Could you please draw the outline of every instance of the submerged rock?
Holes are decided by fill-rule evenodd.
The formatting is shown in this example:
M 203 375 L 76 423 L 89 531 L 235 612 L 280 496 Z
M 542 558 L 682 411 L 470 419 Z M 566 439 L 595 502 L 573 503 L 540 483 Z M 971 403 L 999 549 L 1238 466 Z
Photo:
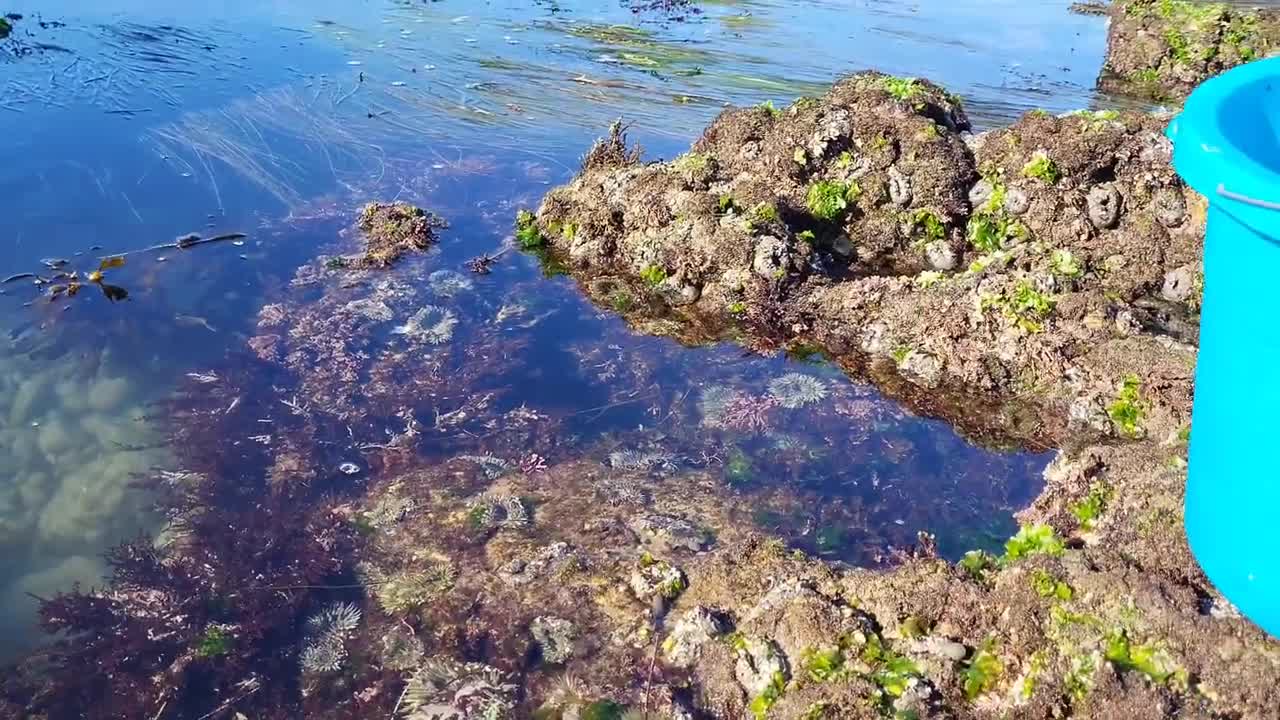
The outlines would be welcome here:
M 389 204 L 370 203 L 362 209 L 357 225 L 365 238 L 365 250 L 360 262 L 367 267 L 389 267 L 406 253 L 425 250 L 435 241 L 437 231 L 446 226 L 445 222 L 434 214 L 406 203 L 397 202 Z
M 697 552 L 709 546 L 709 537 L 706 531 L 683 519 L 672 516 L 648 513 L 631 520 L 629 526 L 646 546 L 650 547 L 655 553 L 664 554 L 677 550 Z
M 555 252 L 564 253 L 585 285 L 602 276 L 653 288 L 646 304 L 630 302 L 624 311 L 638 328 L 683 335 L 670 316 L 686 319 L 690 334 L 703 341 L 744 335 L 752 348 L 795 342 L 820 345 L 842 359 L 860 350 L 922 388 L 1030 397 L 1035 404 L 1064 407 L 1078 394 L 1073 375 L 1108 374 L 1119 363 L 1142 368 L 1147 355 L 1160 352 L 1154 334 L 1194 337 L 1194 317 L 1160 321 L 1152 311 L 1131 309 L 1159 293 L 1167 272 L 1198 260 L 1205 203 L 1182 183 L 1170 165 L 1171 145 L 1162 133 L 1168 118 L 1136 113 L 1080 112 L 1058 117 L 1033 111 L 1010 127 L 970 137 L 956 98 L 932 83 L 864 72 L 841 80 L 822 98 L 804 100 L 779 113 L 756 107 L 724 111 L 684 155 L 669 163 L 641 164 L 634 153 L 608 152 L 617 162 L 592 162 L 569 184 L 547 194 L 536 219 Z M 771 384 L 769 400 L 787 411 L 822 401 L 821 381 L 790 375 Z M 696 296 L 672 300 L 668 287 L 676 276 L 702 289 Z M 1172 395 L 1190 389 L 1190 372 L 1174 372 Z M 968 404 L 958 399 L 949 413 L 971 420 Z M 1062 432 L 1066 417 L 1053 412 L 1054 426 L 1039 432 Z M 571 237 L 550 230 L 574 226 Z

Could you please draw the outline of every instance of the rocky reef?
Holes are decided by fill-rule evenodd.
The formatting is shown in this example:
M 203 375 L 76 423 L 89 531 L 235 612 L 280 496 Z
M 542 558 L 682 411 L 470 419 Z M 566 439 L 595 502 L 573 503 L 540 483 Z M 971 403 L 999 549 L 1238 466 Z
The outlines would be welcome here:
M 1280 14 L 1273 8 L 1253 7 L 1240 3 L 1206 3 L 1183 0 L 1114 0 L 1107 11 L 1110 19 L 1107 53 L 1099 85 L 1104 90 L 1134 94 L 1162 102 L 1177 101 L 1187 96 L 1199 83 L 1234 66 L 1269 56 L 1280 44 Z
M 918 558 L 889 573 L 836 570 L 756 540 L 684 563 L 689 587 L 673 605 L 662 651 L 665 668 L 684 668 L 695 706 L 715 717 L 1062 717 L 1110 717 L 1123 710 L 1142 717 L 1264 717 L 1274 711 L 1278 645 L 1237 615 L 1200 573 L 1187 547 L 1181 521 L 1200 288 L 1204 203 L 1172 171 L 1163 117 L 1131 113 L 1029 114 L 1008 128 L 971 136 L 958 100 L 930 83 L 866 73 L 840 80 L 823 98 L 724 112 L 686 154 L 669 162 L 639 163 L 619 126 L 587 155 L 576 179 L 552 191 L 520 231 L 550 246 L 597 301 L 608 301 L 601 287 L 625 287 L 651 300 L 623 313 L 639 330 L 669 330 L 690 340 L 733 337 L 755 348 L 799 344 L 823 347 L 850 369 L 867 369 L 928 394 L 1032 404 L 1036 418 L 992 412 L 1014 437 L 1041 437 L 1065 448 L 1046 472 L 1047 489 L 1020 517 L 1024 525 L 999 557 L 973 552 L 957 567 L 930 558 L 927 537 Z M 969 422 L 956 402 L 952 422 Z
M 580 175 L 519 216 L 511 238 L 635 330 L 701 344 L 730 339 L 758 352 L 822 353 L 919 413 L 947 419 L 969 437 L 1000 447 L 1058 447 L 1039 496 L 1016 516 L 1020 526 L 999 549 L 939 557 L 939 539 L 878 514 L 869 500 L 825 497 L 792 469 L 826 453 L 845 463 L 872 462 L 911 475 L 913 446 L 892 427 L 906 411 L 798 365 L 733 386 L 712 372 L 685 388 L 661 371 L 667 355 L 697 352 L 671 343 L 643 352 L 623 347 L 621 324 L 585 339 L 555 335 L 556 354 L 539 354 L 529 329 L 570 303 L 573 285 L 532 280 L 491 294 L 479 283 L 506 249 L 468 264 L 474 277 L 410 256 L 391 274 L 342 245 L 304 265 L 258 316 L 253 336 L 215 372 L 193 374 L 169 413 L 182 473 L 163 473 L 149 483 L 169 522 L 162 539 L 132 542 L 110 553 L 108 584 L 45 598 L 40 617 L 57 640 L 0 679 L 0 717 L 505 718 L 552 720 L 627 718 L 1267 718 L 1280 706 L 1280 646 L 1236 613 L 1196 567 L 1181 526 L 1200 292 L 1204 202 L 1175 177 L 1161 117 L 1130 113 L 1030 114 L 1008 128 L 972 135 L 960 99 L 926 81 L 865 72 L 839 81 L 824 97 L 724 112 L 684 156 L 646 164 L 619 124 L 585 156 Z M 593 407 L 529 406 L 508 383 L 561 360 L 594 382 L 568 385 Z M 433 216 L 410 206 L 369 206 L 360 240 L 372 240 L 378 219 L 407 230 L 390 247 L 424 249 Z M 785 414 L 822 430 L 831 448 L 786 436 L 776 425 Z M 742 438 L 769 442 L 768 482 L 756 482 Z M 822 523 L 855 533 L 851 554 L 831 554 Z M 616 426 L 646 430 L 588 434 L 607 411 L 635 406 Z M 777 519 L 795 508 L 805 527 L 790 536 Z M 953 484 L 971 496 L 985 493 L 968 474 Z
M 1175 177 L 1161 130 L 1167 119 L 1139 114 L 1081 112 L 1060 118 L 1034 112 L 1007 129 L 970 136 L 959 101 L 927 82 L 869 73 L 843 79 L 823 98 L 798 101 L 788 109 L 750 108 L 723 112 L 688 153 L 669 162 L 640 164 L 615 147 L 624 142 L 619 130 L 589 154 L 579 177 L 548 194 L 537 214 L 538 236 L 558 251 L 586 284 L 628 282 L 710 335 L 744 334 L 764 344 L 802 341 L 870 364 L 889 364 L 924 388 L 960 387 L 992 396 L 1017 397 L 1044 405 L 1043 426 L 1021 433 L 1061 438 L 1069 423 L 1075 433 L 1116 436 L 1128 431 L 1110 422 L 1105 409 L 1126 373 L 1148 374 L 1158 367 L 1158 382 L 1143 382 L 1143 393 L 1168 399 L 1152 406 L 1145 423 L 1154 434 L 1175 433 L 1188 422 L 1204 203 Z

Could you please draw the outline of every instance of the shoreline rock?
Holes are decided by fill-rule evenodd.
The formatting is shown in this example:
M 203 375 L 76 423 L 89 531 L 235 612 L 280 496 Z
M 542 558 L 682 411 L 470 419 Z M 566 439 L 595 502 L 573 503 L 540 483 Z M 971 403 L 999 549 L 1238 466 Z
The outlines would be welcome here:
M 1106 56 L 1098 87 L 1104 90 L 1141 96 L 1160 102 L 1182 101 L 1200 83 L 1235 66 L 1268 56 L 1280 47 L 1280 13 L 1274 9 L 1235 4 L 1190 2 L 1186 0 L 1114 0 L 1107 11 L 1110 21 Z

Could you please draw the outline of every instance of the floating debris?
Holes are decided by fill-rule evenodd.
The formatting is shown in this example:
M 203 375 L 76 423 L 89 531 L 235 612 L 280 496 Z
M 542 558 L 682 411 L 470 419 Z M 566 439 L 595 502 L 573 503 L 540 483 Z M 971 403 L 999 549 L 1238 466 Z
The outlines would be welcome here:
M 347 475 L 353 475 L 358 474 L 361 470 L 360 466 L 352 462 L 343 462 L 337 467 L 341 472 Z

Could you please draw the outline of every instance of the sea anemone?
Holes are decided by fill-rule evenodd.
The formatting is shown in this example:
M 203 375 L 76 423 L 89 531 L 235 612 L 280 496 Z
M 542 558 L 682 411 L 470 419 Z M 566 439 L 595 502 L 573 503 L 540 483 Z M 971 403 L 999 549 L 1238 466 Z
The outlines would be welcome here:
M 448 270 L 438 270 L 428 275 L 428 284 L 436 295 L 443 297 L 451 297 L 472 290 L 475 284 L 468 278 L 456 272 Z
M 427 660 L 408 680 L 401 701 L 401 711 L 406 720 L 452 720 L 458 718 L 483 718 L 487 720 L 505 720 L 511 717 L 515 706 L 516 685 L 509 682 L 507 676 L 496 668 L 477 663 L 461 663 L 445 656 L 437 656 Z
M 436 345 L 440 345 L 450 342 L 458 322 L 456 315 L 452 311 L 433 305 L 426 305 L 421 308 L 402 325 L 396 327 L 391 333 L 405 336 L 414 342 Z
M 456 572 L 452 564 L 445 558 L 426 552 L 415 553 L 415 560 L 423 561 L 419 567 L 389 573 L 367 563 L 358 564 L 356 570 L 362 582 L 373 594 L 384 611 L 390 615 L 400 615 L 416 609 L 451 589 L 456 579 Z
M 347 656 L 347 652 L 343 643 L 327 639 L 316 643 L 304 645 L 299 656 L 299 664 L 303 673 L 317 673 L 336 672 L 341 668 Z
M 532 522 L 528 508 L 520 498 L 506 493 L 484 495 L 472 501 L 468 509 L 468 518 L 472 526 L 480 530 L 487 530 L 495 528 L 517 529 L 526 527 Z
M 783 407 L 790 409 L 800 408 L 820 401 L 827 397 L 828 391 L 825 383 L 817 378 L 798 373 L 789 373 L 770 382 L 768 387 L 770 395 Z
M 333 603 L 309 618 L 306 623 L 307 629 L 299 660 L 302 671 L 308 673 L 332 672 L 340 669 L 347 656 L 345 645 L 346 638 L 359 624 L 361 617 L 361 611 L 356 605 L 349 603 Z

